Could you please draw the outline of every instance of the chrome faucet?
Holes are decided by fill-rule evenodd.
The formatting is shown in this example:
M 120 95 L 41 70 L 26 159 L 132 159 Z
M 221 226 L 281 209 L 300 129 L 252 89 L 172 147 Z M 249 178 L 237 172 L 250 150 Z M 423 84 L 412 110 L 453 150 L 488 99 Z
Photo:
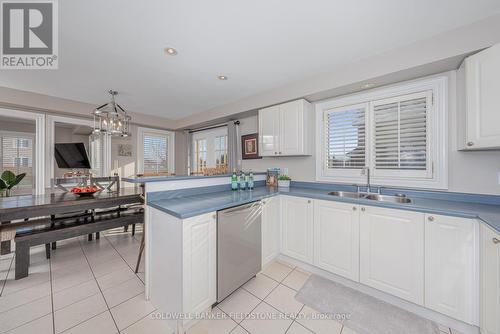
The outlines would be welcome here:
M 366 192 L 369 193 L 371 192 L 370 177 L 370 168 L 368 167 L 364 167 L 362 170 L 364 175 L 365 173 L 367 177 L 367 179 Z

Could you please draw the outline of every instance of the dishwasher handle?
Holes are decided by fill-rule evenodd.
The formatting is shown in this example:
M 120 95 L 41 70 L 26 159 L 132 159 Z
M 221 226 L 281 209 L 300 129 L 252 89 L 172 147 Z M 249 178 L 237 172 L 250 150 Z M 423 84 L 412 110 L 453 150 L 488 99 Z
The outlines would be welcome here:
M 258 202 L 254 202 L 234 208 L 223 210 L 218 212 L 218 214 L 227 216 L 231 215 L 244 213 L 253 211 L 258 207 L 262 207 L 262 205 L 261 201 L 256 201 Z

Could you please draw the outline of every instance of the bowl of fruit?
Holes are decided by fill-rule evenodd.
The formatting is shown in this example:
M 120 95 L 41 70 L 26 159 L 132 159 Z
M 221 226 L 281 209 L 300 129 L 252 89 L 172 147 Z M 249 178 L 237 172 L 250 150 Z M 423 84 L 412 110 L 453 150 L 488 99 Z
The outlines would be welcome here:
M 100 191 L 98 187 L 95 185 L 87 185 L 85 186 L 78 186 L 71 189 L 71 192 L 77 195 L 82 196 L 91 196 L 97 192 Z

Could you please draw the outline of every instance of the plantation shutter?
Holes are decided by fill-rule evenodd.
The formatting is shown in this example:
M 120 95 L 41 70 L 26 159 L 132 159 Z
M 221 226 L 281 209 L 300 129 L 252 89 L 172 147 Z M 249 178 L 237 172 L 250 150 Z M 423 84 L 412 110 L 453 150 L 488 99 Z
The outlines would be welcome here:
M 325 112 L 326 134 L 326 169 L 360 169 L 366 166 L 366 139 L 365 124 L 366 104 L 358 105 L 333 109 Z
M 163 135 L 145 133 L 143 137 L 143 142 L 144 162 L 143 160 L 144 168 L 144 173 L 154 174 L 165 173 L 169 173 L 168 158 L 168 137 Z
M 388 170 L 425 171 L 429 168 L 428 163 L 428 131 L 427 127 L 429 110 L 431 101 L 431 92 L 422 92 L 374 102 L 373 106 L 374 128 L 374 166 L 376 170 Z

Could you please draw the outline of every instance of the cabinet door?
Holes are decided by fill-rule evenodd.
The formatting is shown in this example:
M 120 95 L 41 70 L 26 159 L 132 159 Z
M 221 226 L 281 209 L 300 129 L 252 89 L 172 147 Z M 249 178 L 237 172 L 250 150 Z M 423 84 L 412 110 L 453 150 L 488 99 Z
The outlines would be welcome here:
M 259 110 L 259 152 L 261 156 L 277 156 L 280 150 L 279 144 L 280 142 L 280 106 L 275 106 Z
M 279 254 L 280 240 L 280 199 L 278 195 L 274 197 L 263 200 L 262 223 L 262 264 L 263 266 L 274 259 Z
M 216 302 L 216 218 L 215 213 L 210 213 L 183 220 L 183 308 L 186 313 L 191 312 L 195 313 L 204 311 L 209 307 Z
M 468 148 L 500 148 L 500 118 L 498 93 L 500 90 L 500 44 L 492 47 L 467 58 L 465 63 L 466 69 L 466 88 L 467 110 L 466 116 L 467 122 L 467 140 L 466 144 Z
M 301 100 L 294 101 L 280 105 L 280 131 L 281 135 L 280 140 L 280 149 L 278 153 L 280 155 L 299 155 L 304 154 L 305 145 L 304 130 L 305 125 L 304 122 L 304 106 Z
M 455 217 L 435 215 L 426 215 L 425 230 L 425 306 L 434 310 L 470 324 L 477 323 L 477 308 L 478 284 L 476 276 L 479 268 L 476 259 L 478 252 L 478 228 L 476 220 Z
M 359 282 L 359 211 L 356 205 L 351 204 L 317 200 L 314 203 L 314 265 L 331 272 Z
M 313 246 L 312 242 L 313 234 L 313 207 L 312 200 L 296 197 L 286 196 L 282 196 L 281 208 L 282 222 L 282 236 L 281 240 L 282 244 L 282 253 L 296 259 L 312 264 L 313 260 Z
M 360 282 L 417 304 L 423 305 L 424 297 L 424 214 L 414 212 L 365 206 L 361 207 L 360 218 Z
M 481 323 L 480 325 L 482 334 L 500 334 L 500 244 L 500 233 L 496 233 L 484 224 L 481 228 Z

